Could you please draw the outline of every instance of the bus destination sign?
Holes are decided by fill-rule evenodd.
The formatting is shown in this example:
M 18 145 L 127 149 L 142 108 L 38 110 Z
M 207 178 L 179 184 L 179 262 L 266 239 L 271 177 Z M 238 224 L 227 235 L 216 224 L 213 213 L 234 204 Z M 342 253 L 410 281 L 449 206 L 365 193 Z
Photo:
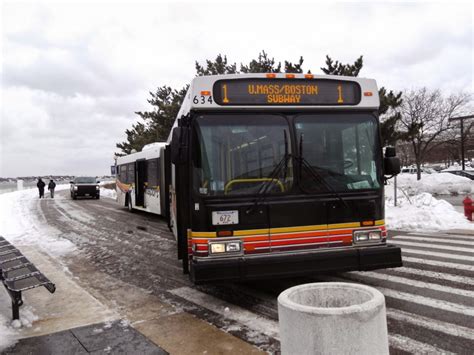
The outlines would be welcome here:
M 220 80 L 215 83 L 213 89 L 213 95 L 216 103 L 223 106 L 244 105 L 252 106 L 259 105 L 279 105 L 283 106 L 294 105 L 357 105 L 361 99 L 361 90 L 359 84 L 355 82 L 329 79 L 276 79 L 257 78 L 251 79 Z

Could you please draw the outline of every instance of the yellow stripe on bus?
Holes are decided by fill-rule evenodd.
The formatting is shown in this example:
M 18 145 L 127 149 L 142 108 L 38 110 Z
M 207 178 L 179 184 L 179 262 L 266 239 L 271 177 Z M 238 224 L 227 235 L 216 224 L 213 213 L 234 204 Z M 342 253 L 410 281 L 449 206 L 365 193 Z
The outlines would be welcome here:
M 360 227 L 360 222 L 351 222 L 347 223 L 328 224 L 328 229 L 336 229 L 351 228 L 355 228 Z
M 207 237 L 212 238 L 216 237 L 216 232 L 201 232 L 191 231 L 191 237 Z
M 288 227 L 284 227 L 264 229 L 237 230 L 233 231 L 233 236 L 247 236 L 267 234 L 292 233 L 302 232 L 309 231 L 317 231 L 338 229 L 351 228 L 357 228 L 361 227 L 360 222 L 349 222 L 347 223 L 340 223 L 325 225 L 327 224 L 317 225 L 302 226 Z M 217 237 L 217 232 L 201 232 L 191 231 L 188 237 L 200 237 L 213 238 Z M 378 220 L 373 223 L 378 226 L 386 224 L 384 220 Z
M 233 235 L 236 236 L 245 236 L 252 235 L 267 234 L 269 233 L 269 229 L 267 227 L 266 229 L 262 229 L 244 230 L 237 230 L 233 232 Z

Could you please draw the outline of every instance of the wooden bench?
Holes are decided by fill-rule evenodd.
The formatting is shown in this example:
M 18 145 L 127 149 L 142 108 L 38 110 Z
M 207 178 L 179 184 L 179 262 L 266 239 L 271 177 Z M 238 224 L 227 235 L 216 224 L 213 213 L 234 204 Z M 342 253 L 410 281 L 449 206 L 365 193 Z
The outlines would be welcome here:
M 44 286 L 50 293 L 54 293 L 56 289 L 55 285 L 38 270 L 21 252 L 0 235 L 0 279 L 10 296 L 12 301 L 12 314 L 13 320 L 19 319 L 19 308 L 23 303 L 22 296 L 22 292 L 37 287 Z

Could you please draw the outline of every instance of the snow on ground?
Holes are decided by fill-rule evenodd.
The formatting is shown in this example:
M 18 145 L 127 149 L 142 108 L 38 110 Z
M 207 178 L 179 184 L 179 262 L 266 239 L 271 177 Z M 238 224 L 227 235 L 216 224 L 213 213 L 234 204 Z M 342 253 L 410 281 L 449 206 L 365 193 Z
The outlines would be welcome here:
M 12 325 L 12 322 L 0 313 L 0 352 L 13 345 L 17 342 L 17 335 L 15 330 Z
M 466 195 L 474 192 L 474 181 L 467 178 L 448 173 L 435 173 L 433 174 L 422 174 L 421 180 L 417 181 L 416 174 L 401 174 L 397 176 L 397 206 L 394 206 L 394 179 L 389 180 L 389 185 L 385 186 L 386 214 L 385 219 L 389 229 L 418 230 L 444 230 L 454 228 L 459 228 L 474 229 L 474 223 L 470 223 L 463 214 L 457 211 L 449 202 L 436 198 L 437 195 Z
M 459 228 L 474 229 L 474 224 L 469 222 L 462 213 L 457 212 L 453 206 L 448 202 L 434 197 L 431 193 L 436 193 L 440 195 L 451 194 L 466 194 L 472 191 L 469 179 L 450 174 L 440 174 L 424 175 L 420 181 L 416 181 L 416 175 L 403 174 L 398 177 L 397 186 L 397 206 L 394 206 L 394 194 L 393 179 L 385 188 L 385 198 L 386 214 L 385 218 L 388 229 L 415 230 L 444 230 L 454 228 Z
M 61 238 L 61 233 L 53 227 L 47 225 L 44 221 L 44 216 L 34 214 L 41 210 L 34 207 L 35 204 L 44 203 L 47 199 L 39 200 L 37 189 L 29 189 L 27 190 L 18 191 L 2 194 L 0 196 L 0 235 L 16 246 L 29 245 L 34 245 L 42 249 L 49 254 L 55 256 L 65 255 L 75 250 L 75 245 L 68 240 Z M 20 310 L 20 317 L 21 321 L 13 321 L 0 314 L 0 352 L 15 343 L 18 335 L 16 329 L 18 328 L 31 326 L 32 321 L 37 320 L 37 317 L 32 309 L 24 305 Z M 69 185 L 57 185 L 56 191 L 66 190 L 69 189 Z M 5 292 L 6 297 L 2 297 L 1 301 L 9 302 L 9 298 Z M 62 197 L 57 195 L 55 199 L 59 201 Z M 45 196 L 49 196 L 46 191 Z
M 102 187 L 100 189 L 101 198 L 102 197 L 110 198 L 116 200 L 117 198 L 116 190 L 115 189 L 111 189 Z
M 448 173 L 436 173 L 432 174 L 422 174 L 421 180 L 417 181 L 416 174 L 401 174 L 397 176 L 397 187 L 406 193 L 411 196 L 426 192 L 435 195 L 467 194 L 473 192 L 474 192 L 474 181 L 468 178 Z M 389 184 L 393 185 L 394 181 L 393 179 L 389 180 Z
M 423 193 L 413 196 L 407 196 L 403 195 L 399 192 L 401 196 L 397 196 L 397 206 L 394 206 L 393 191 L 391 186 L 386 189 L 386 202 L 385 219 L 388 229 L 412 230 L 411 231 L 421 230 L 425 231 L 429 230 L 433 231 L 451 229 L 474 229 L 474 224 L 469 222 L 464 215 L 456 211 L 452 205 L 448 202 L 443 200 L 438 200 L 429 193 Z
M 62 238 L 60 231 L 46 224 L 44 216 L 34 213 L 41 213 L 39 208 L 35 208 L 34 204 L 44 203 L 48 198 L 40 200 L 36 189 L 29 189 L 27 190 L 17 191 L 0 195 L 0 234 L 14 245 L 37 245 L 50 255 L 57 256 L 66 254 L 75 250 L 75 245 L 66 239 Z M 56 191 L 66 190 L 69 189 L 69 185 L 60 185 L 56 187 Z M 57 195 L 55 200 L 59 200 L 64 199 L 64 197 Z M 49 196 L 46 191 L 44 196 Z

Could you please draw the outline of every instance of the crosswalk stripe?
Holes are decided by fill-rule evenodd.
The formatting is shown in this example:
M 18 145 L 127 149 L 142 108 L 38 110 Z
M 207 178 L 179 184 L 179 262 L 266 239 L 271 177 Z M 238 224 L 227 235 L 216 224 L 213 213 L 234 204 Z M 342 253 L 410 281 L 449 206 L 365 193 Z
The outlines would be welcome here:
M 449 268 L 466 271 L 473 272 L 474 272 L 474 266 L 467 265 L 465 264 L 461 264 L 444 261 L 435 260 L 427 259 L 423 259 L 416 257 L 414 257 L 403 255 L 402 260 L 404 261 L 416 263 L 429 265 L 439 267 L 444 267 Z
M 470 340 L 474 340 L 474 333 L 472 329 L 458 325 L 433 319 L 423 316 L 417 314 L 417 315 L 400 310 L 396 309 L 387 308 L 386 313 L 388 318 L 394 319 L 399 321 L 408 323 L 424 328 L 434 331 L 437 331 L 449 335 L 464 338 Z
M 413 286 L 426 289 L 449 293 L 455 295 L 459 295 L 467 297 L 474 297 L 474 291 L 472 291 L 431 283 L 424 282 L 406 278 L 404 277 L 395 276 L 383 273 L 384 274 L 371 271 L 365 272 L 348 272 L 347 274 L 353 279 L 364 282 L 364 278 L 369 278 L 386 281 L 394 282 L 410 286 Z
M 373 286 L 381 292 L 387 297 L 395 298 L 401 300 L 417 304 L 424 306 L 428 306 L 437 309 L 451 312 L 467 316 L 474 317 L 474 308 L 472 307 L 446 301 L 418 295 L 377 286 Z M 343 282 L 358 282 L 353 280 L 340 277 L 328 276 L 329 277 L 324 276 L 320 279 Z
M 380 271 L 381 273 L 385 273 L 393 271 L 406 273 L 412 275 L 424 276 L 441 280 L 450 281 L 459 283 L 463 283 L 471 286 L 474 285 L 474 278 L 463 276 L 453 275 L 448 273 L 442 272 L 436 272 L 408 267 L 399 267 L 392 270 L 388 270 Z M 408 261 L 406 256 L 404 260 Z
M 465 235 L 447 234 L 439 233 L 432 233 L 428 232 L 424 233 L 414 232 L 410 232 L 412 233 L 408 233 L 408 235 L 421 236 L 427 236 L 440 239 L 448 238 L 453 239 L 461 240 L 470 241 L 474 240 L 474 234 L 473 236 Z M 395 238 L 397 237 L 396 235 Z
M 421 247 L 433 249 L 448 250 L 448 251 L 473 253 L 474 256 L 474 248 L 467 248 L 451 246 L 447 246 L 438 244 L 432 244 L 411 242 L 396 240 L 392 241 L 397 245 L 405 246 Z
M 380 291 L 386 296 L 399 299 L 418 304 L 425 306 L 429 306 L 434 308 L 464 315 L 472 317 L 474 316 L 474 307 L 465 306 L 455 303 L 450 302 L 412 294 L 381 287 L 375 287 Z
M 389 345 L 400 350 L 410 353 L 417 354 L 453 354 L 455 353 L 449 352 L 431 345 L 414 340 L 414 339 L 397 334 L 389 335 Z
M 428 237 L 408 236 L 396 236 L 395 238 L 391 239 L 395 243 L 400 240 L 413 241 L 419 241 L 437 244 L 438 243 L 443 243 L 460 245 L 467 246 L 474 246 L 474 241 L 451 240 L 447 238 L 434 238 Z
M 464 261 L 473 262 L 474 264 L 474 257 L 467 256 L 463 255 L 452 254 L 439 252 L 436 252 L 424 250 L 408 248 L 402 248 L 402 254 L 406 253 L 416 254 L 420 254 L 424 256 L 429 256 L 442 257 L 447 259 L 451 259 Z M 402 260 L 404 257 L 403 255 Z
M 198 305 L 239 323 L 268 336 L 279 340 L 279 330 L 278 323 L 272 320 L 265 318 L 245 309 L 222 300 L 210 295 L 189 287 L 182 287 L 169 291 L 173 294 Z

